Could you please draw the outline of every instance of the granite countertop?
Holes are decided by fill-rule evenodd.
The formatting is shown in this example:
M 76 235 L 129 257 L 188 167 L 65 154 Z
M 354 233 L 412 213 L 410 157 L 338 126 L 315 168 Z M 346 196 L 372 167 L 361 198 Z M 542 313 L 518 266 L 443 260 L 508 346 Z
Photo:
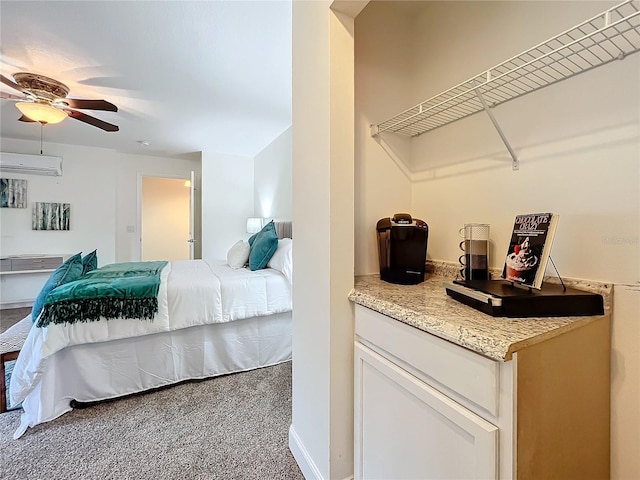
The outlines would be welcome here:
M 397 285 L 381 281 L 378 275 L 357 276 L 349 300 L 424 331 L 498 361 L 509 361 L 513 353 L 525 347 L 548 339 L 602 318 L 602 316 L 524 318 L 493 317 L 460 303 L 447 295 L 443 283 L 452 281 L 453 277 L 438 275 L 436 270 L 436 274 L 427 274 L 426 282 L 416 285 Z M 585 290 L 596 291 L 604 296 L 605 304 L 605 316 L 610 315 L 610 297 L 611 289 L 610 285 L 575 281 L 570 285 Z

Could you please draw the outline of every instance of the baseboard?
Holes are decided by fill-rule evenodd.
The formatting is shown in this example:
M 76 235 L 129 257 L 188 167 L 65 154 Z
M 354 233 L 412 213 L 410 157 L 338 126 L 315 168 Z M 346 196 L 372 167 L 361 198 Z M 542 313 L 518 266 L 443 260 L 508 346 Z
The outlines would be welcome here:
M 289 431 L 289 448 L 302 472 L 306 480 L 325 480 L 310 456 L 307 450 L 291 424 Z M 344 480 L 353 480 L 353 474 L 343 479 Z
M 34 300 L 19 300 L 17 301 L 0 303 L 0 309 L 10 309 L 19 308 L 32 307 L 34 302 Z
M 319 470 L 309 455 L 307 450 L 300 439 L 292 425 L 289 427 L 289 448 L 291 451 L 306 480 L 324 480 Z

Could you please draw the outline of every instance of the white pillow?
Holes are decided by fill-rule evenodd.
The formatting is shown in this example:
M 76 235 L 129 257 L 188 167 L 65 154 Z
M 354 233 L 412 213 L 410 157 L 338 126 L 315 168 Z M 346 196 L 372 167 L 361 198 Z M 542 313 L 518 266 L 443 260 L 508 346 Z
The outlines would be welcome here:
M 292 274 L 292 239 L 288 238 L 279 239 L 277 249 L 269 261 L 267 267 L 280 271 L 292 284 L 293 279 Z
M 227 262 L 230 267 L 236 269 L 243 268 L 247 263 L 249 258 L 250 248 L 249 243 L 243 240 L 239 240 L 237 243 L 232 246 L 227 255 Z

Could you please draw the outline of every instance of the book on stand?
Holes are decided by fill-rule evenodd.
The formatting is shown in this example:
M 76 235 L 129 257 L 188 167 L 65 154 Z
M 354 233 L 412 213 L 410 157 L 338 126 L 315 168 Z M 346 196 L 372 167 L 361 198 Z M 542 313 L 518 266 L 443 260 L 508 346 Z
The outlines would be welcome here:
M 513 283 L 537 289 L 541 288 L 553 241 L 558 220 L 558 215 L 551 213 L 535 213 L 516 216 L 502 274 L 502 278 Z

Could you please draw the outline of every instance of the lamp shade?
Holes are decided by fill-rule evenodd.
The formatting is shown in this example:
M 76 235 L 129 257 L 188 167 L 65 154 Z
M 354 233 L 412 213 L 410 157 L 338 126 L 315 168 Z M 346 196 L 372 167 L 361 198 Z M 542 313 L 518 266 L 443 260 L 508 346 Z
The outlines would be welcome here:
M 252 217 L 247 219 L 247 225 L 246 229 L 247 233 L 254 234 L 258 232 L 262 229 L 262 219 L 260 218 Z
M 25 116 L 34 121 L 42 123 L 52 124 L 59 123 L 67 117 L 67 113 L 46 103 L 30 102 L 17 102 L 16 106 Z

